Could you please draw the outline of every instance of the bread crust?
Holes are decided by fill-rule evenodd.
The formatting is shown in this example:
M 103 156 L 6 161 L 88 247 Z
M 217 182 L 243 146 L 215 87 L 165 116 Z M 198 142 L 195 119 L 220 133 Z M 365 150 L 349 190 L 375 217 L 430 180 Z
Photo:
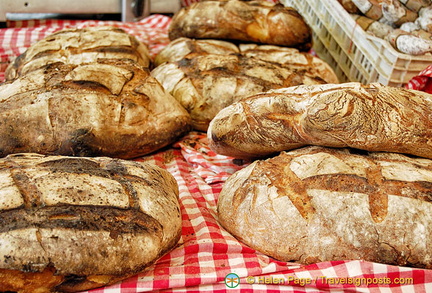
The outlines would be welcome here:
M 162 86 L 156 79 L 150 76 L 149 70 L 130 60 L 117 60 L 107 59 L 92 63 L 75 65 L 55 63 L 26 74 L 13 81 L 0 85 L 0 118 L 3 122 L 0 126 L 0 156 L 23 152 L 31 152 L 54 155 L 93 156 L 107 156 L 127 159 L 137 157 L 151 153 L 174 142 L 190 130 L 190 115 Z
M 178 186 L 171 174 L 155 165 L 102 157 L 94 158 L 81 158 L 61 156 L 45 156 L 37 154 L 18 154 L 8 156 L 0 160 L 0 171 L 2 198 L 0 202 L 0 219 L 2 223 L 0 230 L 0 277 L 0 291 L 32 292 L 30 285 L 46 291 L 55 290 L 70 292 L 80 291 L 111 284 L 135 274 L 143 270 L 176 245 L 181 235 L 181 217 L 178 199 Z
M 343 83 L 345 84 L 304 85 L 282 89 L 273 90 L 244 99 L 233 104 L 220 111 L 211 122 L 208 131 L 211 148 L 220 154 L 244 158 L 263 157 L 276 154 L 281 151 L 294 149 L 306 145 L 318 145 L 332 147 L 349 147 L 372 151 L 398 152 L 432 159 L 432 124 L 431 120 L 432 96 L 423 92 L 375 84 L 365 85 L 358 83 Z
M 134 36 L 127 33 L 120 28 L 105 26 L 97 26 L 99 27 L 77 28 L 69 28 L 58 31 L 34 43 L 22 54 L 15 59 L 8 67 L 5 72 L 5 80 L 11 80 L 15 79 L 19 76 L 54 63 L 58 63 L 78 65 L 84 63 L 96 62 L 100 59 L 115 59 L 119 60 L 124 59 L 131 60 L 147 68 L 151 67 L 151 61 L 148 48 Z
M 271 3 L 267 1 L 242 1 L 238 0 L 218 1 L 211 0 L 194 3 L 187 7 L 185 7 L 175 14 L 169 27 L 169 38 L 172 40 L 183 37 L 202 39 L 222 39 L 278 45 L 297 48 L 301 50 L 306 51 L 311 48 L 311 39 L 312 35 L 311 30 L 302 17 L 295 9 L 278 4 Z
M 227 55 L 236 54 L 240 54 L 249 58 L 255 58 L 264 61 L 279 64 L 288 69 L 308 76 L 311 80 L 315 79 L 318 84 L 320 79 L 326 83 L 339 83 L 337 76 L 331 67 L 325 62 L 309 53 L 301 52 L 294 48 L 271 45 L 260 45 L 251 43 L 247 44 L 241 44 L 237 45 L 231 42 L 227 41 L 211 39 L 193 39 L 182 37 L 174 40 L 163 49 L 156 57 L 154 63 L 156 67 L 166 62 L 175 62 L 181 60 L 190 54 L 196 55 L 209 54 Z
M 165 89 L 174 96 L 191 115 L 193 128 L 202 131 L 207 131 L 209 123 L 219 111 L 237 101 L 255 94 L 273 89 L 303 84 L 323 84 L 329 81 L 337 82 L 337 78 L 331 68 L 323 62 L 307 53 L 302 53 L 293 48 L 284 48 L 276 46 L 259 46 L 251 44 L 238 47 L 231 43 L 219 40 L 194 40 L 186 38 L 181 38 L 176 40 L 164 49 L 158 56 L 158 63 L 163 62 L 150 72 L 161 83 Z
M 257 160 L 247 167 L 233 174 L 225 183 L 218 199 L 218 218 L 223 227 L 247 245 L 279 260 L 308 264 L 325 261 L 358 259 L 394 265 L 432 268 L 432 161 L 428 159 L 412 158 L 397 153 L 352 153 L 352 149 L 334 149 L 311 146 L 287 152 L 266 160 Z
M 226 55 L 232 54 L 236 54 L 240 52 L 238 46 L 233 43 L 226 41 L 214 39 L 193 39 L 184 37 L 180 37 L 172 41 L 159 52 L 155 58 L 154 63 L 155 67 L 156 67 L 166 62 L 173 62 L 178 61 L 182 59 L 189 54 L 193 53 L 198 54 L 202 54 L 204 53 Z

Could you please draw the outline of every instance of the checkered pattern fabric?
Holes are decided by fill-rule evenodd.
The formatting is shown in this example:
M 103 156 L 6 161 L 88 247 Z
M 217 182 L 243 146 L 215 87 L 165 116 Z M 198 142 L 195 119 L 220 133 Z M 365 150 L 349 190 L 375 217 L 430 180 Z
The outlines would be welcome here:
M 306 265 L 277 261 L 246 246 L 236 239 L 219 225 L 216 208 L 218 197 L 224 182 L 230 175 L 248 164 L 247 162 L 216 154 L 208 147 L 208 141 L 205 133 L 191 132 L 170 147 L 150 155 L 135 160 L 153 163 L 169 171 L 176 178 L 179 188 L 183 225 L 181 238 L 176 247 L 143 272 L 135 276 L 114 285 L 89 291 L 89 293 L 179 292 L 345 292 L 432 292 L 432 270 L 392 266 L 355 260 L 347 260 Z M 120 27 L 133 34 L 148 45 L 154 57 L 167 43 L 167 28 L 170 18 L 160 15 L 153 15 L 137 23 L 123 23 L 119 22 L 44 20 L 8 23 L 9 28 L 0 30 L 0 71 L 2 75 L 8 63 L 16 56 L 24 52 L 30 44 L 62 28 L 75 26 L 112 25 Z
M 427 92 L 432 94 L 432 65 L 429 65 L 428 67 L 421 71 L 418 75 L 414 77 L 407 83 L 406 88 L 411 89 L 423 91 Z
M 226 177 L 242 167 L 232 158 L 219 155 L 212 157 L 213 152 L 208 148 L 206 133 L 191 132 L 168 149 L 136 160 L 151 162 L 169 171 L 176 179 L 179 185 L 181 210 L 183 218 L 183 233 L 177 247 L 158 261 L 144 272 L 119 284 L 89 291 L 93 293 L 148 292 L 152 291 L 169 292 L 253 292 L 344 292 L 427 292 L 432 289 L 432 270 L 427 270 L 393 266 L 356 260 L 336 261 L 305 265 L 277 261 L 246 246 L 232 236 L 218 224 L 216 207 L 218 197 Z M 237 283 L 231 284 L 224 278 L 231 273 L 237 274 Z M 237 286 L 231 289 L 232 284 Z

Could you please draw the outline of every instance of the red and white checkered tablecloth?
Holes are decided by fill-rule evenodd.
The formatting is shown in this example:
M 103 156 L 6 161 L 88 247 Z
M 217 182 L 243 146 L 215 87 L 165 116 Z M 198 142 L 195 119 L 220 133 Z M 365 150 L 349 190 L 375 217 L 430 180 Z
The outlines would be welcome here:
M 419 73 L 418 75 L 414 77 L 409 81 L 405 87 L 409 89 L 413 89 L 423 91 L 432 94 L 432 64 L 426 68 Z
M 317 263 L 309 266 L 277 261 L 243 245 L 220 226 L 217 220 L 216 205 L 219 194 L 224 182 L 231 174 L 247 165 L 247 162 L 216 154 L 209 149 L 205 132 L 191 132 L 170 147 L 136 160 L 151 162 L 169 171 L 179 183 L 180 201 L 183 220 L 182 236 L 176 248 L 164 256 L 142 273 L 114 285 L 89 291 L 89 293 L 105 293 L 170 292 L 305 292 L 432 292 L 432 270 L 392 266 L 355 260 Z M 16 56 L 24 52 L 29 45 L 53 32 L 66 27 L 98 25 L 112 25 L 120 27 L 133 34 L 149 46 L 150 51 L 153 57 L 169 42 L 166 29 L 171 19 L 166 16 L 153 15 L 137 23 L 127 23 L 104 21 L 81 21 L 47 20 L 12 22 L 8 23 L 9 28 L 0 29 L 0 71 L 2 75 L 8 63 Z M 228 274 L 232 274 L 236 278 L 226 279 Z
M 169 171 L 176 179 L 179 185 L 181 210 L 183 219 L 182 237 L 177 247 L 159 260 L 145 271 L 116 285 L 89 291 L 89 293 L 159 292 L 249 292 L 255 291 L 268 292 L 419 292 L 427 292 L 432 289 L 432 271 L 428 270 L 400 267 L 361 261 L 339 261 L 318 263 L 308 266 L 277 261 L 243 245 L 218 224 L 216 209 L 217 200 L 224 181 L 228 176 L 248 163 L 241 165 L 232 158 L 219 155 L 213 156 L 213 152 L 208 147 L 206 133 L 191 132 L 168 149 L 136 160 L 151 162 Z M 230 290 L 225 281 L 225 277 L 232 272 L 239 277 L 239 286 Z

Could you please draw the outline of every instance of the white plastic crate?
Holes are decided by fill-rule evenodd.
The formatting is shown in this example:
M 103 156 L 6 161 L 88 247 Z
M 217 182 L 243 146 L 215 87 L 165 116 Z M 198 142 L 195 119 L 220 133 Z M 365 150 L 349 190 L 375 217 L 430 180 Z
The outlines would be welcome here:
M 418 56 L 403 54 L 397 51 L 385 40 L 372 36 L 359 27 L 346 10 L 341 6 L 337 0 L 280 0 L 282 4 L 295 8 L 304 18 L 313 31 L 313 47 L 319 57 L 328 63 L 334 70 L 341 82 L 357 81 L 366 84 L 374 82 L 378 82 L 384 85 L 397 86 L 402 86 L 428 66 L 432 64 L 432 56 L 428 55 Z

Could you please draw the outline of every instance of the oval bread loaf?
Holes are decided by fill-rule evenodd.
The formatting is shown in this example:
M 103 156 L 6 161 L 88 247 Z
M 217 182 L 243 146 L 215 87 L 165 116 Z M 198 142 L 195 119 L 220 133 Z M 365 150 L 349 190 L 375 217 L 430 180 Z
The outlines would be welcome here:
M 295 9 L 263 0 L 253 1 L 227 0 L 220 1 L 211 0 L 193 3 L 189 6 L 183 8 L 175 14 L 169 27 L 169 38 L 172 40 L 182 37 L 201 39 L 220 39 L 278 45 L 297 48 L 301 50 L 306 51 L 311 48 L 311 42 L 312 34 L 311 30 L 302 17 Z
M 279 260 L 296 262 L 306 264 L 327 261 L 359 259 L 369 261 L 402 266 L 409 266 L 432 269 L 432 160 L 420 158 L 411 158 L 401 154 L 391 153 L 352 153 L 347 149 L 334 149 L 311 146 L 287 152 L 282 152 L 278 156 L 265 160 L 256 160 L 248 166 L 232 175 L 225 183 L 218 199 L 218 218 L 223 227 L 247 245 Z
M 105 156 L 123 158 L 132 158 L 151 153 L 170 144 L 189 131 L 191 119 L 187 112 L 162 86 L 156 79 L 150 76 L 149 70 L 130 60 L 103 59 L 96 62 L 77 65 L 54 63 L 21 76 L 13 81 L 0 85 L 0 137 L 0 156 L 22 152 L 31 152 L 45 154 L 82 156 Z
M 62 156 L 47 156 L 28 153 L 10 155 L 0 160 L 0 191 L 2 195 L 0 204 L 0 291 L 29 292 L 75 292 L 112 284 L 120 280 L 140 272 L 176 245 L 181 234 L 181 217 L 178 199 L 178 186 L 173 176 L 167 171 L 149 163 L 142 163 L 104 157 L 92 158 L 82 158 Z
M 249 58 L 255 58 L 264 61 L 278 64 L 290 70 L 317 80 L 322 80 L 328 83 L 339 83 L 338 79 L 332 68 L 325 62 L 309 53 L 301 52 L 294 48 L 270 45 L 244 44 L 237 45 L 227 41 L 208 39 L 193 39 L 182 37 L 173 41 L 165 47 L 160 52 L 156 57 L 154 63 L 156 67 L 165 62 L 174 62 L 179 61 L 190 54 L 220 54 L 218 55 L 240 54 Z
M 220 154 L 242 158 L 263 157 L 275 154 L 281 151 L 294 149 L 306 145 L 318 145 L 332 147 L 349 147 L 372 151 L 380 151 L 404 153 L 432 159 L 432 95 L 424 92 L 375 84 L 365 85 L 358 83 L 345 83 L 343 84 L 305 85 L 268 91 L 237 102 L 220 111 L 211 122 L 208 131 L 211 148 Z
M 206 53 L 201 47 L 195 52 L 191 52 L 179 60 L 163 63 L 151 71 L 151 75 L 157 79 L 169 93 L 173 95 L 191 115 L 192 125 L 196 130 L 207 131 L 209 123 L 219 111 L 237 101 L 255 94 L 273 89 L 303 84 L 322 84 L 326 83 L 321 74 L 309 66 L 294 65 L 283 64 L 262 58 L 257 58 L 240 54 L 232 54 Z M 213 46 L 207 46 L 206 42 L 203 47 L 212 52 L 217 51 Z M 178 43 L 170 50 L 176 50 Z M 217 47 L 229 48 L 230 47 L 221 45 Z M 172 58 L 180 57 L 174 53 Z M 193 44 L 201 43 L 196 40 Z M 293 49 L 299 54 L 297 50 Z
M 119 60 L 124 59 L 132 60 L 145 67 L 151 66 L 151 61 L 148 48 L 134 36 L 127 33 L 123 30 L 119 28 L 104 26 L 97 27 L 79 28 L 69 28 L 58 31 L 34 43 L 22 54 L 15 59 L 7 68 L 5 74 L 5 79 L 10 80 L 14 79 L 21 75 L 53 63 L 76 64 L 95 62 L 99 59 L 115 59 Z

